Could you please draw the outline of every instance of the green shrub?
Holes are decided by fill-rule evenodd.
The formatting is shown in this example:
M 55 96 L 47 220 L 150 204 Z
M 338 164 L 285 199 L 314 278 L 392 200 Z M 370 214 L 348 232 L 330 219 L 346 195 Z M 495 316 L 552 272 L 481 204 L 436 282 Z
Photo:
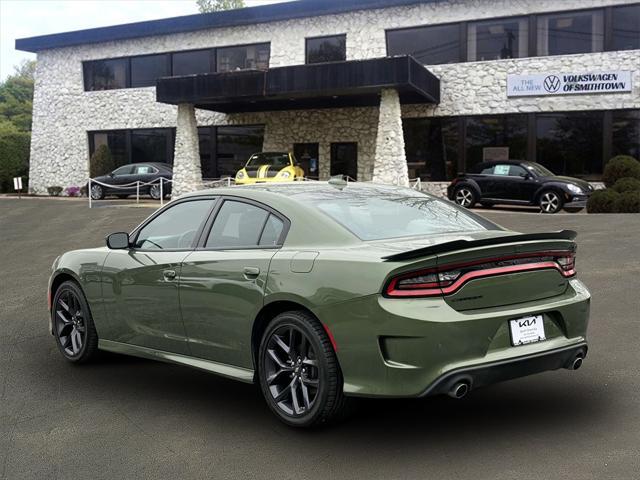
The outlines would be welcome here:
M 640 190 L 638 191 L 628 191 L 621 194 L 618 203 L 618 211 L 621 213 L 640 213 Z
M 93 178 L 109 173 L 116 168 L 115 162 L 110 153 L 108 146 L 103 144 L 96 149 L 90 159 L 90 177 Z
M 632 191 L 640 191 L 640 180 L 635 178 L 626 177 L 617 180 L 613 187 L 613 189 L 619 193 L 622 193 Z
M 50 196 L 59 196 L 63 190 L 63 187 L 59 186 L 50 186 L 46 188 L 48 189 L 47 190 Z
M 604 189 L 602 190 L 598 190 L 593 193 L 589 199 L 587 205 L 587 209 L 588 213 L 618 213 L 618 205 L 620 194 L 612 189 Z
M 23 192 L 27 187 L 30 146 L 30 134 L 26 132 L 7 131 L 0 134 L 0 192 L 13 192 L 13 177 L 23 177 Z
M 620 155 L 609 160 L 606 165 L 603 174 L 603 180 L 606 187 L 612 187 L 619 179 L 626 178 L 635 178 L 640 180 L 640 163 L 639 161 L 630 156 Z

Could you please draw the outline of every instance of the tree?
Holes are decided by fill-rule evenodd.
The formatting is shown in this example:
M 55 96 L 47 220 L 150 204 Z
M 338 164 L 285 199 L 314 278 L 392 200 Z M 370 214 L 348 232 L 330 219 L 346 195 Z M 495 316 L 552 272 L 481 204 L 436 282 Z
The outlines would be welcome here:
M 0 83 L 0 124 L 6 122 L 10 122 L 20 131 L 31 131 L 32 108 L 34 84 L 35 62 L 26 60 L 14 68 L 14 74 L 9 76 L 5 81 Z
M 237 9 L 245 7 L 244 0 L 196 0 L 197 5 L 200 12 L 201 13 L 217 12 L 217 11 Z
M 115 169 L 115 162 L 107 145 L 101 144 L 95 151 L 90 160 L 90 176 L 94 178 L 108 173 Z

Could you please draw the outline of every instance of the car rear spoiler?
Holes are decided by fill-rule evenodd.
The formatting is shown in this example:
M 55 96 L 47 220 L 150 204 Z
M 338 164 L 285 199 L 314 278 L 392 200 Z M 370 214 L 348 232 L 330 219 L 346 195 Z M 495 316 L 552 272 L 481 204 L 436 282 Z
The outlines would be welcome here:
M 418 249 L 382 257 L 383 261 L 400 261 L 413 259 L 423 257 L 440 253 L 484 246 L 493 245 L 541 240 L 574 240 L 578 234 L 574 231 L 570 230 L 563 230 L 558 232 L 509 235 L 499 237 L 476 240 L 457 240 Z

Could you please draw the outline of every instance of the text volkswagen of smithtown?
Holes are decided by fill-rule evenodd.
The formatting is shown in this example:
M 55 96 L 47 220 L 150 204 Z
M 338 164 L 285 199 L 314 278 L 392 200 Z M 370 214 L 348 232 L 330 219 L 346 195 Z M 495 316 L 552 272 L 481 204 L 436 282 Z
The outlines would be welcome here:
M 152 215 L 131 232 L 110 234 L 105 247 L 66 252 L 55 260 L 49 286 L 50 329 L 64 357 L 75 364 L 90 361 L 99 349 L 181 364 L 246 382 L 257 382 L 269 407 L 279 419 L 292 426 L 308 427 L 340 418 L 351 397 L 417 397 L 446 394 L 459 399 L 476 388 L 509 379 L 561 368 L 578 369 L 586 355 L 590 294 L 575 274 L 575 231 L 526 234 L 509 231 L 450 202 L 404 188 L 333 180 L 222 188 L 181 196 Z

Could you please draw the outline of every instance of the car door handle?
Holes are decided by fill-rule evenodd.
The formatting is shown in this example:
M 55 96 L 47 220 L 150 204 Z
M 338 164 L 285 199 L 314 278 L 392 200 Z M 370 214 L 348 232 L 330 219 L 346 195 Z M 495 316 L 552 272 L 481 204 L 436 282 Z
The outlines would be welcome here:
M 246 278 L 253 278 L 257 277 L 260 273 L 260 269 L 257 267 L 244 267 L 243 272 Z
M 174 270 L 166 270 L 164 271 L 163 272 L 163 276 L 165 280 L 170 281 L 175 279 L 176 277 L 176 271 Z

